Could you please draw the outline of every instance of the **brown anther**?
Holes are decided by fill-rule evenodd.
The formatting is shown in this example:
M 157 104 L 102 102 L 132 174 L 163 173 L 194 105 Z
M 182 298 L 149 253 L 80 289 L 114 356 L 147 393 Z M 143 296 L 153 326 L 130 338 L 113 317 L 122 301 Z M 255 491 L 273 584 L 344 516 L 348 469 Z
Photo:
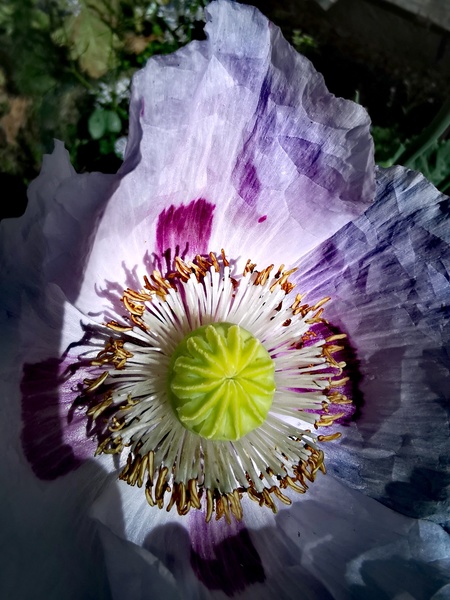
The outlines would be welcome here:
M 228 267 L 230 263 L 229 262 L 226 257 L 224 249 L 222 247 L 221 252 L 222 260 L 225 267 Z
M 251 260 L 252 259 L 248 259 L 244 268 L 243 272 L 243 276 L 245 276 L 250 273 L 252 273 L 256 266 L 256 263 L 252 263 Z
M 295 298 L 294 302 L 291 307 L 291 308 L 294 312 L 300 305 L 302 299 L 302 295 L 299 293 L 298 293 Z M 283 266 L 284 268 L 284 265 Z
M 197 488 L 197 483 L 196 479 L 191 479 L 188 483 L 188 488 L 190 500 L 191 504 L 197 509 L 200 509 L 201 506 Z
M 226 494 L 224 494 L 220 496 L 221 503 L 225 517 L 226 522 L 229 524 L 231 523 L 230 512 L 229 504 L 228 502 L 228 498 Z
M 210 252 L 209 255 L 211 262 L 212 265 L 217 273 L 220 272 L 220 267 L 215 254 L 212 252 Z
M 275 289 L 278 284 L 286 293 L 288 293 L 293 290 L 294 284 L 288 282 L 289 277 L 299 269 L 296 268 L 291 269 L 291 270 L 283 272 L 280 278 L 275 281 L 269 288 L 272 293 Z
M 148 294 L 144 292 L 138 292 L 132 289 L 128 288 L 124 291 L 124 296 L 126 296 L 132 301 L 142 302 L 149 301 L 151 300 L 151 296 Z
M 290 476 L 286 476 L 284 479 L 284 480 L 288 486 L 298 493 L 302 493 L 301 494 L 305 492 L 304 488 L 296 484 Z
M 305 323 L 310 325 L 322 323 L 327 323 L 327 321 L 322 318 L 323 310 L 321 307 L 311 318 L 305 320 Z
M 117 454 L 121 453 L 124 447 L 124 445 L 121 437 L 119 436 L 117 437 L 112 439 L 111 443 L 111 447 L 107 447 L 102 451 L 106 454 Z
M 288 294 L 292 291 L 295 286 L 296 285 L 292 283 L 287 281 L 281 285 L 281 287 L 286 294 Z
M 343 346 L 335 345 L 334 345 L 331 344 L 326 346 L 327 349 L 330 354 L 334 354 L 335 353 L 343 350 L 344 348 Z
M 277 508 L 271 497 L 268 489 L 264 487 L 262 494 L 264 500 L 264 504 L 270 508 L 275 515 L 277 512 Z
M 216 493 L 215 496 L 215 508 L 216 518 L 215 516 L 216 521 L 220 520 L 224 513 L 222 498 L 220 494 Z
M 188 514 L 191 507 L 191 505 L 190 501 L 187 501 L 183 508 L 179 508 L 178 510 L 178 514 L 181 516 L 184 516 Z
M 155 507 L 155 503 L 152 497 L 151 490 L 151 488 L 147 486 L 146 485 L 145 492 L 145 496 L 148 503 L 151 507 Z
M 125 294 L 122 298 L 123 304 L 124 302 L 125 307 L 131 315 L 134 315 L 140 317 L 143 315 L 145 309 L 145 305 L 139 305 L 135 303 L 130 301 L 126 295 Z
M 341 437 L 341 433 L 339 432 L 335 432 L 335 433 L 328 435 L 319 435 L 317 439 L 318 439 L 319 442 L 322 442 L 333 441 L 340 438 Z
M 166 511 L 169 512 L 171 512 L 170 511 L 174 505 L 177 499 L 176 490 L 176 484 L 174 484 L 174 488 L 172 494 L 166 507 Z
M 321 415 L 320 419 L 315 423 L 315 427 L 324 427 L 329 426 L 333 424 L 335 420 L 342 418 L 345 414 L 346 413 L 342 412 L 338 413 L 325 415 Z
M 313 306 L 311 308 L 312 311 L 314 311 L 318 309 L 331 300 L 331 297 L 324 297 Z
M 327 397 L 329 401 L 333 404 L 339 404 L 343 405 L 346 404 L 350 404 L 353 402 L 349 399 L 343 394 L 338 393 L 334 392 L 335 393 L 329 393 Z
M 178 512 L 184 508 L 186 504 L 186 488 L 183 482 L 178 483 L 178 497 L 177 502 Z
M 273 270 L 274 266 L 275 265 L 271 264 L 260 272 L 257 277 L 254 284 L 257 285 L 265 285 L 269 277 L 272 270 Z
M 337 341 L 337 340 L 346 339 L 347 337 L 348 336 L 344 333 L 339 333 L 341 334 L 335 334 L 330 336 L 326 338 L 325 339 L 326 342 Z
M 211 519 L 214 507 L 214 502 L 212 493 L 211 489 L 207 489 L 206 492 L 207 508 L 206 512 L 205 521 L 208 523 Z
M 128 481 L 129 485 L 134 486 L 135 485 L 139 475 L 141 462 L 141 458 L 139 454 L 137 454 L 134 460 L 133 465 L 129 473 L 127 479 L 127 483 Z
M 160 470 L 157 480 L 155 488 L 155 498 L 157 502 L 163 499 L 164 494 L 167 489 L 166 478 L 169 468 L 165 467 Z
M 176 270 L 182 281 L 186 282 L 188 281 L 191 274 L 190 270 L 181 258 L 177 256 L 175 259 L 175 262 Z
M 137 484 L 140 489 L 144 483 L 144 479 L 146 475 L 148 463 L 148 454 L 147 454 L 145 455 L 144 455 L 141 461 L 139 468 L 139 472 L 137 480 Z
M 165 295 L 171 288 L 171 286 L 167 280 L 163 278 L 163 277 L 159 270 L 155 269 L 151 275 L 150 277 L 153 282 L 157 284 L 158 289 Z
M 253 488 L 248 488 L 247 490 L 247 494 L 250 499 L 258 503 L 260 503 L 261 500 L 259 495 L 257 491 Z
M 127 476 L 130 471 L 132 464 L 133 461 L 131 452 L 129 453 L 127 458 L 127 462 L 125 466 L 121 472 L 118 477 L 121 480 L 126 480 Z
M 85 379 L 83 383 L 87 386 L 86 392 L 91 392 L 99 388 L 105 381 L 109 375 L 109 371 L 105 371 L 105 372 L 95 379 Z
M 286 505 L 291 505 L 292 501 L 286 496 L 285 496 L 277 486 L 272 486 L 271 490 L 276 496 L 280 501 Z
M 335 379 L 330 381 L 329 386 L 330 388 L 335 387 L 341 387 L 345 385 L 349 380 L 349 377 L 344 377 L 337 380 Z
M 94 420 L 95 420 L 112 404 L 113 400 L 111 395 L 109 395 L 99 403 L 89 409 L 86 414 Z
M 299 470 L 298 472 L 302 474 L 308 481 L 313 482 L 314 482 L 315 476 L 314 478 L 314 474 L 308 471 L 305 463 L 304 463 L 300 465 L 299 466 Z
M 105 324 L 107 327 L 117 332 L 124 332 L 131 331 L 133 328 L 129 326 L 123 325 L 121 325 L 117 322 L 113 320 Z
M 317 336 L 316 332 L 309 330 L 303 334 L 301 338 L 302 342 L 306 342 L 317 337 Z
M 125 425 L 125 421 L 124 420 L 120 421 L 114 416 L 112 419 L 112 424 L 108 426 L 109 431 L 114 432 L 120 431 Z
M 131 314 L 130 317 L 131 321 L 138 327 L 143 331 L 147 333 L 148 329 L 144 322 L 137 316 L 133 314 Z
M 242 508 L 238 492 L 235 489 L 231 494 L 227 494 L 227 498 L 229 503 L 230 509 L 235 518 L 239 521 L 241 520 L 243 515 Z
M 274 276 L 276 280 L 277 279 L 281 276 L 281 275 L 285 266 L 284 264 L 281 264 L 278 269 Z
M 201 282 L 204 277 L 204 271 L 199 266 L 192 262 L 188 263 L 193 272 L 194 272 L 198 282 Z

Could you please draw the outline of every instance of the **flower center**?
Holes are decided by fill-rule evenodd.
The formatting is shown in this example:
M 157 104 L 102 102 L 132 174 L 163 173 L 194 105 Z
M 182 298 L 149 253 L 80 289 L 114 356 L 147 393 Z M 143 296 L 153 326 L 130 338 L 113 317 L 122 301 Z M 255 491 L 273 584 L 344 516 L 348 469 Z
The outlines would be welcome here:
M 171 510 L 174 505 L 181 516 L 187 514 L 191 508 L 203 510 L 207 522 L 212 516 L 241 519 L 243 512 L 241 501 L 244 496 L 276 512 L 276 500 L 286 504 L 292 503 L 285 490 L 304 493 L 319 471 L 325 472 L 322 444 L 340 437 L 337 430 L 325 435 L 315 432 L 320 427 L 328 427 L 347 413 L 341 408 L 351 402 L 343 392 L 348 378 L 343 376 L 344 362 L 338 358 L 342 347 L 338 342 L 347 336 L 340 333 L 324 336 L 328 324 L 323 317 L 323 306 L 330 298 L 325 298 L 311 305 L 304 303 L 301 294 L 292 294 L 294 284 L 288 279 L 295 270 L 285 271 L 283 264 L 275 273 L 272 265 L 258 271 L 255 264 L 248 260 L 240 274 L 230 263 L 222 250 L 221 257 L 212 253 L 188 263 L 176 257 L 174 271 L 166 276 L 155 270 L 150 276 L 144 276 L 144 287 L 139 290 L 125 289 L 122 301 L 129 316 L 107 323 L 111 336 L 91 362 L 94 377 L 84 380 L 90 431 L 98 437 L 97 453 L 128 453 L 118 478 L 133 486 L 144 487 L 148 505 Z
M 250 333 L 238 325 L 227 323 L 214 323 L 199 328 L 186 336 L 173 353 L 169 368 L 168 379 L 170 400 L 178 418 L 185 428 L 207 439 L 232 441 L 237 440 L 258 427 L 265 421 L 275 392 L 274 363 L 264 346 Z

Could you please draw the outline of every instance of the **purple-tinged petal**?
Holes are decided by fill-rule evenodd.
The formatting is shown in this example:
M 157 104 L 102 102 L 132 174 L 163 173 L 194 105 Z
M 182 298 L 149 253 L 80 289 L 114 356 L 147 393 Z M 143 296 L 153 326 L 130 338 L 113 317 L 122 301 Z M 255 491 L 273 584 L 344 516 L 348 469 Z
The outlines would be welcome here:
M 104 289 L 106 280 L 125 284 L 126 271 L 135 272 L 138 281 L 148 269 L 146 258 L 178 246 L 184 253 L 186 241 L 194 239 L 192 233 L 201 231 L 201 243 L 190 244 L 194 253 L 197 249 L 218 252 L 224 247 L 228 256 L 243 260 L 250 257 L 260 264 L 293 262 L 365 210 L 372 200 L 374 193 L 373 149 L 367 113 L 358 105 L 331 95 L 309 61 L 297 54 L 273 25 L 255 9 L 225 0 L 220 0 L 207 6 L 207 41 L 194 42 L 170 56 L 153 57 L 134 78 L 131 104 L 130 131 L 127 158 L 141 156 L 135 169 L 124 175 L 117 190 L 108 203 L 96 237 L 77 304 L 84 311 L 106 310 L 107 303 L 100 300 L 92 282 Z M 211 223 L 204 227 L 205 216 L 201 211 L 185 210 L 200 200 L 214 207 Z M 166 218 L 171 214 L 186 216 L 184 223 L 177 217 L 177 225 L 167 239 Z
M 428 517 L 449 526 L 450 454 L 449 432 L 450 412 L 449 392 L 450 388 L 449 359 L 450 323 L 448 303 L 450 296 L 450 257 L 449 198 L 442 195 L 420 175 L 401 168 L 378 172 L 377 198 L 373 206 L 360 218 L 340 231 L 307 257 L 300 265 L 299 290 L 309 291 L 311 298 L 329 295 L 332 299 L 327 309 L 327 318 L 348 334 L 350 343 L 355 350 L 362 378 L 360 386 L 364 401 L 357 419 L 344 431 L 342 443 L 327 447 L 329 464 L 333 472 L 355 487 L 408 515 Z
M 39 363 L 25 364 L 21 386 L 22 400 L 22 417 L 23 423 L 22 442 L 25 455 L 37 477 L 46 480 L 55 479 L 79 467 L 82 463 L 82 459 L 87 459 L 94 455 L 97 444 L 86 438 L 86 414 L 77 414 L 69 416 L 78 392 L 71 389 L 71 383 L 67 385 L 68 371 L 72 363 L 55 359 L 48 359 Z M 65 438 L 70 438 L 67 444 Z
M 9 300 L 14 313 L 14 304 L 19 288 L 23 291 L 29 290 L 36 301 L 36 295 L 43 282 L 55 282 L 72 302 L 76 298 L 98 219 L 104 205 L 119 180 L 117 176 L 97 174 L 77 175 L 71 166 L 68 154 L 61 142 L 56 141 L 53 154 L 44 156 L 41 172 L 37 179 L 30 185 L 28 193 L 29 199 L 27 209 L 23 218 L 0 224 L 0 251 L 4 259 L 2 266 L 4 276 L 9 278 L 8 293 L 4 305 L 8 305 Z
M 92 345 L 99 336 L 88 319 L 74 308 L 56 285 L 48 285 L 41 293 L 39 301 L 35 304 L 24 300 L 21 307 L 20 339 L 21 347 L 18 363 L 23 365 L 20 384 L 21 396 L 22 444 L 25 455 L 36 475 L 41 479 L 52 480 L 77 468 L 94 455 L 97 444 L 88 435 L 89 424 L 85 407 L 76 404 L 82 382 L 87 377 L 95 377 L 88 358 L 92 353 Z
M 205 522 L 205 515 L 196 511 L 191 518 L 190 529 L 191 540 L 190 557 L 191 565 L 198 579 L 210 590 L 220 590 L 230 597 L 242 592 L 254 583 L 263 583 L 266 578 L 261 559 L 253 544 L 248 531 L 242 524 L 228 524 L 223 521 L 211 524 Z
M 145 600 L 152 598 L 152 586 L 160 585 L 161 578 L 171 572 L 174 579 L 166 578 L 172 597 L 195 598 L 222 597 L 271 599 L 300 597 L 311 600 L 332 600 L 392 598 L 405 594 L 418 600 L 427 600 L 449 585 L 450 539 L 440 526 L 430 522 L 410 519 L 347 487 L 331 476 L 320 476 L 305 496 L 295 498 L 295 503 L 275 516 L 267 509 L 261 509 L 250 502 L 246 508 L 244 524 L 227 526 L 220 522 L 212 522 L 199 528 L 197 517 L 188 523 L 177 515 L 168 516 L 164 511 L 157 511 L 153 520 L 144 524 L 138 517 L 144 507 L 141 495 L 134 489 L 125 494 L 119 489 L 126 525 L 121 522 L 119 504 L 106 492 L 95 504 L 94 515 L 109 533 L 103 541 L 111 583 L 118 586 L 113 597 L 134 598 Z M 243 581 L 239 569 L 232 575 L 229 571 L 240 556 L 245 561 L 247 584 L 239 588 L 233 578 Z M 137 590 L 135 597 L 130 595 L 118 575 L 124 572 L 123 565 L 130 565 L 131 590 Z M 198 556 L 215 568 L 207 571 L 204 563 L 199 570 Z M 224 585 L 222 579 L 227 573 L 231 581 Z M 148 578 L 149 570 L 155 574 L 152 584 Z M 258 573 L 265 578 L 258 581 Z
M 289 510 L 282 511 L 276 518 L 277 533 L 286 545 L 291 544 L 297 549 L 290 552 L 308 573 L 316 577 L 335 600 L 351 598 L 366 599 L 412 597 L 416 600 L 426 600 L 449 583 L 450 549 L 450 537 L 438 525 L 425 521 L 417 521 L 396 513 L 361 493 L 353 491 L 330 476 L 319 478 L 307 494 Z M 266 565 L 270 558 L 276 559 L 279 552 L 274 534 L 264 531 L 253 536 L 254 542 Z

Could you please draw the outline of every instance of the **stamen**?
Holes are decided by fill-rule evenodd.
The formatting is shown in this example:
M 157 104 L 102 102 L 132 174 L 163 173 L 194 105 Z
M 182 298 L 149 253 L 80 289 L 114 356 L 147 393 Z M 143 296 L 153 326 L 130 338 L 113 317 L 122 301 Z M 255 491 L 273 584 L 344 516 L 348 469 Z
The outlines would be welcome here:
M 338 332 L 323 338 L 316 324 L 324 324 L 323 307 L 331 298 L 326 297 L 311 306 L 303 302 L 302 293 L 291 294 L 295 284 L 290 279 L 297 269 L 286 270 L 282 264 L 274 274 L 274 264 L 258 271 L 255 263 L 247 260 L 241 276 L 234 274 L 223 249 L 219 257 L 211 252 L 188 263 L 175 256 L 175 270 L 164 277 L 157 269 L 144 278 L 143 290 L 124 290 L 122 301 L 128 313 L 125 324 L 113 319 L 107 325 L 112 335 L 92 362 L 94 376 L 84 380 L 88 415 L 94 422 L 98 443 L 96 454 L 128 452 L 118 479 L 144 489 L 147 504 L 185 515 L 192 509 L 205 511 L 205 519 L 241 519 L 243 515 L 242 498 L 244 494 L 261 506 L 277 512 L 277 502 L 288 506 L 292 501 L 283 491 L 290 490 L 303 495 L 319 470 L 325 474 L 324 454 L 317 444 L 338 439 L 340 432 L 317 436 L 316 429 L 335 425 L 347 413 L 330 411 L 329 406 L 351 403 L 341 390 L 349 380 L 341 375 L 346 364 L 339 358 L 345 334 Z

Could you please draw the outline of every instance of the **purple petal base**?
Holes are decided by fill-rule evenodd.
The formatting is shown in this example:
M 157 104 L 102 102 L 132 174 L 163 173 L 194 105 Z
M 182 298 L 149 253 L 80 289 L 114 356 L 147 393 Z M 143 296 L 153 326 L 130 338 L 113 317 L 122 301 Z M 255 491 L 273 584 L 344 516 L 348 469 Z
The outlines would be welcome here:
M 24 365 L 23 376 L 21 384 L 22 400 L 22 417 L 23 421 L 22 442 L 24 452 L 36 476 L 44 480 L 53 480 L 76 469 L 95 453 L 96 445 L 86 434 L 87 421 L 85 413 L 74 409 L 73 404 L 80 391 L 73 388 L 74 384 L 72 377 L 76 370 L 68 360 L 49 359 L 40 363 Z M 84 376 L 79 372 L 77 378 L 81 382 Z
M 261 583 L 265 581 L 265 573 L 261 559 L 253 544 L 248 531 L 242 525 L 234 523 L 230 525 L 220 522 L 205 523 L 204 514 L 196 510 L 190 520 L 191 532 L 191 543 L 190 560 L 192 568 L 198 579 L 210 590 L 220 590 L 230 597 L 256 583 Z

